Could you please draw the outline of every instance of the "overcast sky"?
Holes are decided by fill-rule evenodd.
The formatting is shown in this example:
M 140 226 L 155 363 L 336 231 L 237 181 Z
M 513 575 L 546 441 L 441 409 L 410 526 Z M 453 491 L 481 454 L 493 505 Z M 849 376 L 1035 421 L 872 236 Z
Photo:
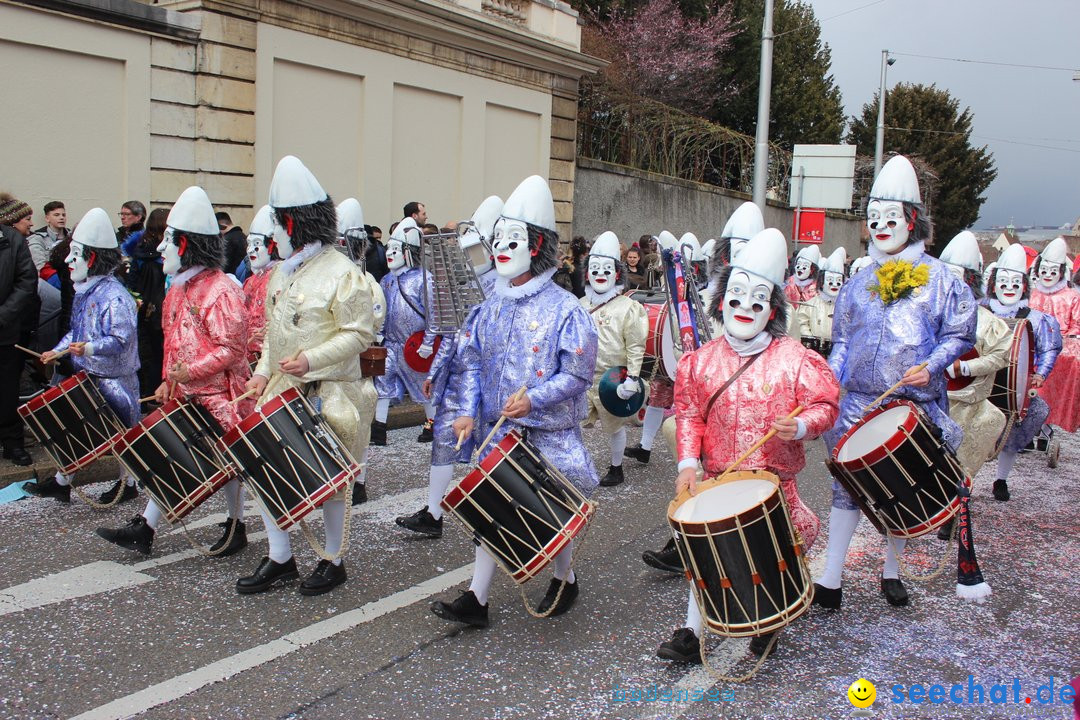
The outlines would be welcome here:
M 998 170 L 998 179 L 989 187 L 977 226 L 1004 225 L 1013 219 L 1017 225 L 1073 223 L 1080 214 L 1080 82 L 1073 80 L 1074 72 L 1042 70 L 943 61 L 898 55 L 903 53 L 1031 65 L 1080 68 L 1080 0 L 878 0 L 809 0 L 821 24 L 823 39 L 832 49 L 833 71 L 849 117 L 872 99 L 879 86 L 881 50 L 898 53 L 897 62 L 888 69 L 888 85 L 900 82 L 937 83 L 974 112 L 973 143 L 989 145 Z M 1050 147 L 1031 147 L 1006 140 Z

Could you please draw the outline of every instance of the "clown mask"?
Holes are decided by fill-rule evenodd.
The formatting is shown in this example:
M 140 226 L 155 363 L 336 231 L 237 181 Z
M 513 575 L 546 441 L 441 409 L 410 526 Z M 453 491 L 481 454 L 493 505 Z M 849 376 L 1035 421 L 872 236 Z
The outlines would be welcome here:
M 770 303 L 773 286 L 770 282 L 742 271 L 735 271 L 730 275 L 724 297 L 722 313 L 725 330 L 732 337 L 743 340 L 751 340 L 764 330 L 773 313 Z
M 392 271 L 396 271 L 405 267 L 406 263 L 406 257 L 403 243 L 399 240 L 392 239 L 387 242 L 386 249 L 386 260 L 388 268 Z
M 1024 277 L 1022 273 L 998 268 L 995 275 L 994 293 L 998 301 L 1004 305 L 1011 306 L 1022 300 Z
M 165 274 L 171 276 L 175 275 L 180 271 L 181 265 L 181 252 L 176 241 L 176 231 L 172 228 L 166 228 L 163 239 L 156 249 L 158 253 L 162 255 L 163 261 L 163 265 L 162 269 Z
M 271 259 L 270 251 L 268 245 L 274 241 L 263 234 L 253 233 L 248 235 L 247 253 L 252 271 L 257 271 L 263 269 L 270 263 Z
M 496 270 L 500 276 L 510 279 L 516 278 L 529 270 L 531 262 L 531 254 L 529 246 L 527 227 L 524 222 L 503 218 L 495 226 L 493 241 L 493 250 L 495 258 Z
M 1061 280 L 1062 276 L 1062 265 L 1043 260 L 1040 264 L 1037 272 L 1038 276 L 1038 281 L 1043 288 L 1051 288 Z
M 823 275 L 823 284 L 820 290 L 827 297 L 832 300 L 835 300 L 845 281 L 844 274 L 830 271 L 826 271 Z
M 809 260 L 805 258 L 797 258 L 794 269 L 797 279 L 802 280 L 807 280 L 810 276 L 813 267 Z
M 601 295 L 613 290 L 617 283 L 616 264 L 614 259 L 603 256 L 590 256 L 588 270 L 588 281 L 594 292 Z
M 82 243 L 72 242 L 70 246 L 70 251 L 65 261 L 70 271 L 70 279 L 74 282 L 81 282 L 85 281 L 88 275 L 89 265 L 85 257 L 85 249 Z
M 273 240 L 277 247 L 279 256 L 283 259 L 287 259 L 293 255 L 296 249 L 292 244 L 291 237 L 285 228 L 274 213 L 274 231 Z
M 867 224 L 871 238 L 876 248 L 886 254 L 895 254 L 901 251 L 907 243 L 910 232 L 909 224 L 904 215 L 903 203 L 895 201 L 871 200 L 868 205 L 867 214 Z

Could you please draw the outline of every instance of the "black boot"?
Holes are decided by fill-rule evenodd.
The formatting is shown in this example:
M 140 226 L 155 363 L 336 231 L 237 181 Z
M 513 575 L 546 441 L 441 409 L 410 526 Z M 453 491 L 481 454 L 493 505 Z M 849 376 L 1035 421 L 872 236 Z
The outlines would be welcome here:
M 283 563 L 278 563 L 265 556 L 253 574 L 239 579 L 236 584 L 236 591 L 241 594 L 252 594 L 264 592 L 277 583 L 284 583 L 291 580 L 297 579 L 299 575 L 295 561 L 293 557 Z
M 824 587 L 819 584 L 815 583 L 812 604 L 828 609 L 840 609 L 842 602 L 842 587 L 834 589 Z
M 348 579 L 343 560 L 339 565 L 335 565 L 330 561 L 322 558 L 311 575 L 300 585 L 299 593 L 306 596 L 313 596 L 323 594 L 344 583 Z
M 1011 498 L 1006 479 L 998 479 L 994 481 L 992 492 L 995 499 L 999 501 L 1007 501 Z
M 218 524 L 223 528 L 222 537 L 210 548 L 210 552 L 215 553 L 215 557 L 226 557 L 238 553 L 248 545 L 245 522 L 232 518 Z M 233 534 L 230 540 L 230 530 Z M 232 528 L 235 523 L 235 529 Z
M 947 542 L 951 540 L 953 527 L 955 523 L 955 518 L 952 518 L 940 527 L 937 532 L 937 536 L 939 539 Z
M 395 522 L 397 525 L 410 531 L 425 535 L 432 538 L 441 538 L 443 530 L 443 517 L 436 520 L 426 506 L 411 515 L 396 517 Z
M 611 465 L 609 468 L 605 476 L 600 481 L 598 485 L 607 487 L 616 486 L 624 482 L 624 476 L 622 466 L 617 466 Z
M 694 632 L 688 628 L 679 628 L 674 633 L 671 639 L 663 643 L 657 650 L 657 658 L 695 664 L 701 664 L 700 647 L 700 641 Z
M 641 447 L 640 442 L 637 446 L 624 450 L 624 457 L 634 459 L 644 464 L 648 464 L 651 456 L 651 450 L 647 450 Z
M 557 595 L 560 600 L 548 617 L 554 617 L 565 613 L 572 607 L 579 593 L 579 587 L 576 580 L 572 583 L 567 583 L 563 587 L 563 582 L 552 577 L 546 593 L 536 611 L 542 614 L 546 612 L 555 602 Z M 559 590 L 562 585 L 562 593 L 559 597 Z
M 425 422 L 419 435 L 417 441 L 421 443 L 429 443 L 433 441 L 433 420 L 429 418 Z
M 125 478 L 120 478 L 116 482 L 110 489 L 106 491 L 98 498 L 98 502 L 104 504 L 112 504 L 118 494 L 122 493 L 121 497 L 118 504 L 137 498 L 139 494 L 134 485 L 128 485 Z
M 127 525 L 117 529 L 99 528 L 95 531 L 100 537 L 121 547 L 138 552 L 144 555 L 150 555 L 155 532 L 146 522 L 145 518 L 141 515 L 137 515 L 129 521 Z
M 385 422 L 373 421 L 371 427 L 369 444 L 373 446 L 387 446 L 387 426 Z
M 368 499 L 366 491 L 366 484 L 360 483 L 356 483 L 353 488 L 352 495 L 352 500 L 351 504 L 354 506 L 365 503 Z
M 450 604 L 440 601 L 436 601 L 431 604 L 430 609 L 433 613 L 441 618 L 479 628 L 487 628 L 489 623 L 488 605 L 480 605 L 475 595 L 471 590 L 466 590 Z
M 20 466 L 29 466 L 33 464 L 33 459 L 23 446 L 5 446 L 2 454 L 4 459 L 9 459 L 14 464 Z
M 38 481 L 24 485 L 23 489 L 27 492 L 38 497 L 50 497 L 64 503 L 69 503 L 71 494 L 71 485 L 61 485 L 56 481 L 55 477 L 51 477 L 43 481 Z
M 660 551 L 647 550 L 642 554 L 642 558 L 645 563 L 651 567 L 667 572 L 678 574 L 682 574 L 684 570 L 681 558 L 676 547 L 673 539 L 669 539 L 666 545 Z
M 750 652 L 756 656 L 761 658 L 776 632 L 753 636 L 750 641 L 749 648 Z M 776 643 L 774 643 L 772 652 L 770 652 L 770 656 L 775 655 Z
M 909 596 L 903 584 L 898 578 L 892 579 L 881 578 L 881 590 L 889 604 L 895 607 L 902 607 L 907 605 L 909 601 Z

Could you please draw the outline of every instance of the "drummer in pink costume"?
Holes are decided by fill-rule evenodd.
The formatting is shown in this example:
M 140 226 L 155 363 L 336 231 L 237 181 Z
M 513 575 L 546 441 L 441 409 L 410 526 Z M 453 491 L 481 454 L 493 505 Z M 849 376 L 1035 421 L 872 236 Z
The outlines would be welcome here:
M 265 204 L 256 214 L 249 228 L 247 253 L 252 273 L 244 282 L 243 287 L 248 324 L 248 338 L 247 356 L 249 362 L 257 361 L 261 352 L 266 322 L 266 313 L 265 306 L 267 285 L 273 269 L 281 260 L 273 235 L 274 228 L 271 208 Z
M 799 303 L 805 302 L 818 295 L 818 287 L 817 283 L 821 262 L 821 254 L 818 245 L 809 245 L 800 250 L 795 258 L 793 272 L 784 288 L 785 297 L 797 308 Z
M 192 186 L 185 190 L 171 209 L 163 242 L 157 249 L 163 255 L 163 271 L 174 278 L 164 302 L 162 315 L 164 336 L 163 381 L 155 394 L 155 401 L 163 404 L 171 398 L 188 397 L 204 406 L 226 433 L 254 408 L 254 400 L 245 400 L 235 404 L 231 401 L 244 394 L 250 372 L 246 358 L 247 327 L 243 291 L 221 270 L 224 245 L 212 206 L 203 188 Z M 99 528 L 97 532 L 101 537 L 125 548 L 149 555 L 162 512 L 151 499 L 143 513 L 119 529 Z M 228 517 L 222 537 L 211 549 L 220 558 L 239 552 L 247 544 L 239 479 L 232 479 L 222 488 L 228 504 Z
M 832 426 L 838 414 L 839 385 L 823 357 L 785 334 L 787 306 L 783 292 L 784 271 L 787 257 L 786 242 L 780 230 L 766 229 L 757 234 L 730 267 L 719 268 L 714 277 L 715 295 L 708 311 L 715 321 L 723 323 L 723 336 L 682 357 L 678 367 L 675 396 L 679 474 L 675 491 L 695 491 L 699 462 L 706 478 L 721 474 L 759 439 L 774 429 L 777 435 L 743 462 L 740 469 L 765 470 L 778 474 L 796 528 L 806 549 L 815 542 L 820 522 L 799 496 L 795 476 L 805 466 L 804 440 L 815 439 Z M 701 614 L 691 592 L 686 623 L 657 651 L 660 658 L 700 663 Z M 751 639 L 751 652 L 762 654 L 772 635 L 762 635 Z M 795 419 L 786 418 L 799 405 L 804 409 Z
M 1029 305 L 1033 309 L 1055 317 L 1058 321 L 1063 339 L 1063 349 L 1057 360 L 1056 371 L 1045 381 L 1040 393 L 1050 406 L 1049 425 L 1056 425 L 1068 432 L 1075 432 L 1080 425 L 1080 295 L 1068 286 L 1068 271 L 1070 267 L 1066 252 L 1066 244 L 1063 238 L 1059 237 L 1048 243 L 1033 265 L 1037 280 L 1033 281 Z

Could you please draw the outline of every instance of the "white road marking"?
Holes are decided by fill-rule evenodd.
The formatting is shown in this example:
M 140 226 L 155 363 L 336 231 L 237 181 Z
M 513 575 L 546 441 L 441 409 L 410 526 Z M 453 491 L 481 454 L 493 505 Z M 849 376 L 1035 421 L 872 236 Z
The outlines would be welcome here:
M 176 700 L 211 684 L 219 682 L 366 623 L 444 591 L 470 578 L 474 565 L 468 564 L 352 610 L 302 628 L 271 641 L 174 677 L 75 716 L 72 720 L 118 720 L 142 713 L 154 707 Z

